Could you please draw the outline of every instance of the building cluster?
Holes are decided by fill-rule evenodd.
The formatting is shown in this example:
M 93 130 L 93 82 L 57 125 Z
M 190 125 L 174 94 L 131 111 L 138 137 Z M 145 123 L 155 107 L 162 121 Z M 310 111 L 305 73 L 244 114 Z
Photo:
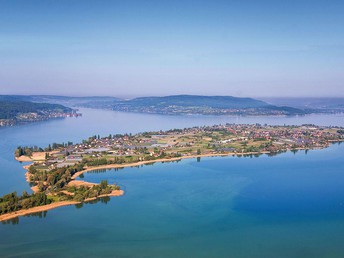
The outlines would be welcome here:
M 55 149 L 46 160 L 44 165 L 53 168 L 58 168 L 73 165 L 82 161 L 85 157 L 93 159 L 106 158 L 115 158 L 137 156 L 135 157 L 149 156 L 154 158 L 159 157 L 164 153 L 178 153 L 182 156 L 194 154 L 195 148 L 202 149 L 202 153 L 231 152 L 241 153 L 244 152 L 275 152 L 293 149 L 302 149 L 327 147 L 331 142 L 344 140 L 344 135 L 336 132 L 341 128 L 337 128 L 320 127 L 311 125 L 297 126 L 272 126 L 256 124 L 252 125 L 228 124 L 223 125 L 219 125 L 177 129 L 167 131 L 149 132 L 132 135 L 117 135 L 105 137 L 94 136 L 77 144 L 70 144 L 61 148 Z
M 36 112 L 22 113 L 18 114 L 15 118 L 7 119 L 0 119 L 0 127 L 7 126 L 13 126 L 18 124 L 34 122 L 41 121 L 58 118 L 75 117 L 81 116 L 81 114 L 76 112 L 60 112 L 46 111 L 42 111 L 38 113 Z

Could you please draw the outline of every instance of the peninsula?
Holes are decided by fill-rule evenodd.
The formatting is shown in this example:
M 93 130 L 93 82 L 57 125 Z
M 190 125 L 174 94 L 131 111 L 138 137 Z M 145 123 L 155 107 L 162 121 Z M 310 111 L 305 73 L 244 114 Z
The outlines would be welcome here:
M 52 119 L 70 117 L 77 117 L 82 114 L 76 112 L 76 110 L 59 104 L 40 103 L 25 101 L 23 101 L 17 98 L 9 96 L 0 96 L 0 127 L 5 126 L 12 126 L 32 122 L 42 121 Z
M 232 155 L 241 156 L 266 154 L 275 155 L 282 152 L 326 148 L 332 143 L 344 141 L 344 128 L 338 127 L 325 127 L 312 125 L 292 126 L 273 126 L 256 124 L 252 125 L 240 124 L 226 124 L 220 125 L 196 127 L 164 131 L 146 132 L 135 134 L 119 134 L 102 137 L 95 135 L 78 143 L 69 142 L 65 143 L 53 143 L 45 148 L 19 146 L 15 151 L 15 156 L 18 161 L 32 161 L 31 165 L 25 167 L 27 170 L 26 179 L 32 186 L 33 194 L 24 193 L 20 196 L 13 192 L 0 198 L 0 221 L 31 213 L 37 212 L 38 206 L 40 211 L 67 205 L 85 202 L 103 197 L 123 195 L 118 185 L 109 185 L 107 181 L 103 181 L 99 184 L 91 183 L 76 179 L 85 172 L 98 169 L 115 168 L 121 168 L 129 166 L 137 166 L 150 163 L 159 162 L 175 161 L 185 158 L 199 158 L 207 156 L 223 156 Z

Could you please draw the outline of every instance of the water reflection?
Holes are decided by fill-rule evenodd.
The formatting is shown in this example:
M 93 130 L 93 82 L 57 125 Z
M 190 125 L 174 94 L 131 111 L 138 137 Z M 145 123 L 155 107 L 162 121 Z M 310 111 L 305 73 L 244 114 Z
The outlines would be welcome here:
M 96 199 L 80 203 L 74 205 L 76 209 L 80 209 L 84 207 L 85 204 L 91 204 L 91 205 L 99 203 L 107 205 L 106 204 L 111 201 L 111 197 L 107 196 L 104 196 Z M 23 216 L 23 217 L 30 218 L 36 217 L 35 218 L 43 219 L 47 217 L 48 211 L 40 211 L 42 212 L 37 212 L 28 214 Z M 8 224 L 14 225 L 18 225 L 20 221 L 20 217 L 16 217 L 11 219 L 0 222 L 5 225 Z
M 19 224 L 19 217 L 15 217 L 17 218 L 13 218 L 8 220 L 2 221 L 2 224 L 6 225 L 4 224 L 10 224 L 15 225 Z

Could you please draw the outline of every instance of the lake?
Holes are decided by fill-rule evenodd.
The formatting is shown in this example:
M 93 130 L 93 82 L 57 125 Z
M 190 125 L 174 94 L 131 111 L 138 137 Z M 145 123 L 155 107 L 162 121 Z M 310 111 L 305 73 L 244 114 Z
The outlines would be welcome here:
M 289 152 L 272 157 L 264 155 L 257 158 L 243 157 L 221 157 L 183 160 L 179 162 L 161 163 L 117 170 L 96 171 L 85 174 L 85 180 L 95 182 L 106 179 L 111 183 L 116 182 L 126 191 L 124 196 L 81 206 L 64 207 L 28 217 L 21 217 L 12 223 L 0 224 L 0 257 L 96 257 L 281 257 L 342 257 L 344 236 L 344 144 L 336 144 L 327 149 L 293 153 Z M 13 151 L 19 145 L 36 145 L 44 147 L 53 142 L 79 141 L 93 134 L 105 135 L 119 133 L 128 133 L 224 123 L 301 124 L 335 125 L 344 126 L 344 115 L 317 115 L 294 117 L 254 117 L 178 116 L 148 115 L 87 109 L 82 109 L 83 117 L 57 120 L 0 129 L 0 159 L 1 169 L 0 194 L 16 191 L 30 190 L 25 180 L 22 165 L 14 160 Z

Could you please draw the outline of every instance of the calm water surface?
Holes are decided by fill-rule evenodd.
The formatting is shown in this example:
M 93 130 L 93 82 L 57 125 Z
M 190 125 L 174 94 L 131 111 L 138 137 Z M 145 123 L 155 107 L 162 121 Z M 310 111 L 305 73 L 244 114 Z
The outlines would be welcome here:
M 0 224 L 0 257 L 7 257 L 166 257 L 343 257 L 344 227 L 344 143 L 324 150 L 282 154 L 274 157 L 262 156 L 258 158 L 202 158 L 200 162 L 194 159 L 171 163 L 162 163 L 118 170 L 100 171 L 85 174 L 85 180 L 95 182 L 105 179 L 119 184 L 126 192 L 125 196 L 94 204 L 85 204 L 81 207 L 71 206 L 49 211 L 39 216 L 22 217 L 13 224 Z M 299 124 L 307 123 L 344 126 L 344 115 L 318 115 L 303 117 L 236 117 L 172 116 L 147 115 L 85 109 L 83 118 L 58 120 L 9 128 L 0 128 L 0 175 L 0 195 L 14 190 L 19 192 L 30 189 L 25 181 L 23 166 L 13 159 L 13 151 L 19 145 L 32 145 L 45 146 L 50 143 L 72 140 L 76 142 L 93 134 L 102 134 L 146 131 L 220 123 L 244 123 Z

